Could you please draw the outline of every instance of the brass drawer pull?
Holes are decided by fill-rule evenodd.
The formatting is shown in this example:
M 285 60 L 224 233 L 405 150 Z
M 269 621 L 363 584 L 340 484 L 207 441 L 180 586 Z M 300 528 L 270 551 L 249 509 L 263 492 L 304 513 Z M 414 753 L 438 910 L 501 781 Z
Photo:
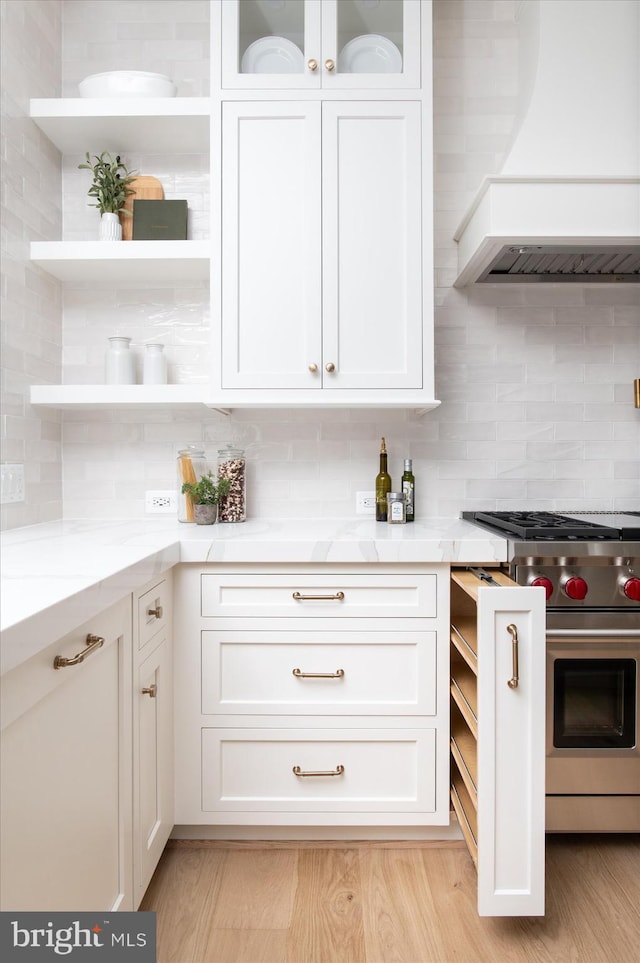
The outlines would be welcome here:
M 69 659 L 61 656 L 56 656 L 53 662 L 53 666 L 55 670 L 65 667 L 73 666 L 82 663 L 86 657 L 104 645 L 105 639 L 91 634 L 87 634 L 86 641 L 87 648 Z
M 294 668 L 292 671 L 293 676 L 297 678 L 325 678 L 329 679 L 336 678 L 343 678 L 345 674 L 343 669 L 338 669 L 333 673 L 307 673 L 303 672 L 298 668 Z
M 507 629 L 512 638 L 512 677 L 507 684 L 512 689 L 516 689 L 519 684 L 519 670 L 518 647 L 518 634 L 517 627 L 513 624 L 508 624 Z
M 155 608 L 149 608 L 146 615 L 154 617 L 159 620 L 163 617 L 163 610 L 162 606 L 158 604 Z
M 331 776 L 338 776 L 343 774 L 345 770 L 344 765 L 338 765 L 335 770 L 329 771 L 303 771 L 299 766 L 295 765 L 292 770 L 295 775 L 299 777 Z
M 156 698 L 157 694 L 157 685 L 154 683 L 147 687 L 142 688 L 142 694 L 148 694 L 152 698 Z
M 343 591 L 339 591 L 332 595 L 302 595 L 300 592 L 296 591 L 291 594 L 295 601 L 312 600 L 336 600 L 343 601 L 345 596 Z

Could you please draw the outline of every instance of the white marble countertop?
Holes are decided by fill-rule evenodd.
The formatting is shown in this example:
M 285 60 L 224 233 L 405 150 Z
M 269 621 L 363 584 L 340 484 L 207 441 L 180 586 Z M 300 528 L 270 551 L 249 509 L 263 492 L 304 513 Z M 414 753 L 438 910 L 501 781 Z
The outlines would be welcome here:
M 120 520 L 64 520 L 2 532 L 0 672 L 5 672 L 179 562 L 202 563 L 423 563 L 438 562 L 486 563 L 506 560 L 506 540 L 456 518 L 430 518 L 407 525 L 391 525 L 357 517 L 353 519 L 289 520 L 250 520 L 244 523 L 200 526 L 162 519 Z

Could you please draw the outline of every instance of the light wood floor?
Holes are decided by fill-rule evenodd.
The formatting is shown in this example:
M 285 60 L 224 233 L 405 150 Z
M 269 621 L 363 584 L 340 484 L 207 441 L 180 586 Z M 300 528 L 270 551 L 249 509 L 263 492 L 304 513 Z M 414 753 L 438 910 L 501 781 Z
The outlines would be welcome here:
M 157 911 L 159 963 L 637 963 L 640 959 L 640 836 L 548 836 L 547 841 L 547 906 L 545 918 L 480 919 L 476 913 L 476 875 L 462 843 L 333 843 L 264 844 L 179 841 L 169 842 L 140 909 Z

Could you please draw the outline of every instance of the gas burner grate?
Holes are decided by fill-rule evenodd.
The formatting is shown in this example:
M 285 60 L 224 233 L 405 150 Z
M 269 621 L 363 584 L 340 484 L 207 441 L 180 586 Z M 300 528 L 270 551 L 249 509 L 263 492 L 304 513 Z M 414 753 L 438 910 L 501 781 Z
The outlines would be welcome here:
M 467 517 L 471 520 L 489 527 L 496 531 L 526 539 L 543 540 L 612 540 L 620 538 L 618 530 L 599 523 L 569 518 L 563 515 L 549 512 L 519 512 L 482 512 L 464 513 L 463 517 Z

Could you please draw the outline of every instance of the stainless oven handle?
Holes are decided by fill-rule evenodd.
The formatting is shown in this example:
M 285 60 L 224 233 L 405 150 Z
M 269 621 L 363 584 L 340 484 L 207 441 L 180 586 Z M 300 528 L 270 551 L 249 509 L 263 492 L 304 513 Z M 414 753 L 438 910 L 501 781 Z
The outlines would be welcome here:
M 617 629 L 613 630 L 595 629 L 546 629 L 546 638 L 591 638 L 595 639 L 602 638 L 623 638 L 636 639 L 640 640 L 640 631 L 636 630 L 625 630 Z

